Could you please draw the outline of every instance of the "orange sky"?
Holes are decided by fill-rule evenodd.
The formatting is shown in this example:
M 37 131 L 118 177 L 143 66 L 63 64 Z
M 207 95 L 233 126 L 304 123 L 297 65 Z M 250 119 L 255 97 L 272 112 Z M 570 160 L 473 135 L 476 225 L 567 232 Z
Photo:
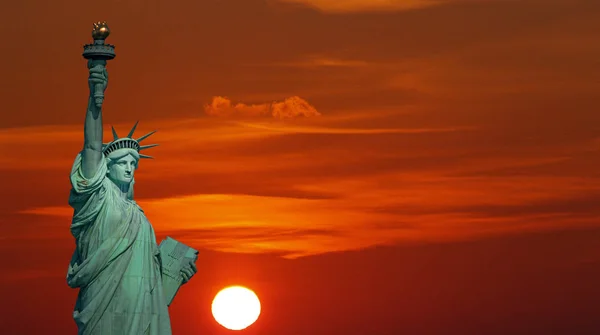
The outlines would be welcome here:
M 136 197 L 161 238 L 168 235 L 201 249 L 200 271 L 171 308 L 176 334 L 221 334 L 208 312 L 211 298 L 225 284 L 252 285 L 264 301 L 264 314 L 255 327 L 239 333 L 280 335 L 437 333 L 480 334 L 493 325 L 501 334 L 523 332 L 526 320 L 534 321 L 528 334 L 549 333 L 543 321 L 561 316 L 554 329 L 600 329 L 590 318 L 590 301 L 600 299 L 600 291 L 587 283 L 600 279 L 600 184 L 600 112 L 600 4 L 592 0 L 382 0 L 211 0 L 170 3 L 153 0 L 111 0 L 92 4 L 69 0 L 54 3 L 32 0 L 8 4 L 0 14 L 3 29 L 0 76 L 0 195 L 0 247 L 6 257 L 1 294 L 10 298 L 5 308 L 16 315 L 38 305 L 41 322 L 19 326 L 24 316 L 0 319 L 14 334 L 39 332 L 42 324 L 50 322 L 63 333 L 76 332 L 71 317 L 76 292 L 67 287 L 63 279 L 74 243 L 69 231 L 68 172 L 82 144 L 87 87 L 82 45 L 90 42 L 91 22 L 106 20 L 113 31 L 107 42 L 116 45 L 117 57 L 108 64 L 110 76 L 104 108 L 105 139 L 110 139 L 110 124 L 123 136 L 140 119 L 136 135 L 159 129 L 147 142 L 161 145 L 147 151 L 156 159 L 142 161 L 136 176 Z M 530 304 L 517 301 L 525 294 L 531 297 Z M 467 314 L 472 323 L 468 328 L 463 322 Z M 573 285 L 584 275 L 585 284 Z

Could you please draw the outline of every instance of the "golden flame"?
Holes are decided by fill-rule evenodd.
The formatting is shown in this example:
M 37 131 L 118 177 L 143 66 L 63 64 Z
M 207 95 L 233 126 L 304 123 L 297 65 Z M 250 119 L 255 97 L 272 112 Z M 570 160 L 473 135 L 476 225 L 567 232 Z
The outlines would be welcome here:
M 106 39 L 109 35 L 110 31 L 106 22 L 107 21 L 99 22 L 101 21 L 98 22 L 93 24 L 92 36 L 94 40 L 102 40 Z

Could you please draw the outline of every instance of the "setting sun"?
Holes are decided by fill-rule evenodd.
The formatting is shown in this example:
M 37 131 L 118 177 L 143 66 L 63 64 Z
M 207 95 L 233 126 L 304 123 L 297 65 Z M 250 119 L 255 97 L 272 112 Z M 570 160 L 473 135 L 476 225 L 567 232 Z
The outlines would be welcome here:
M 219 324 L 228 329 L 233 330 L 241 330 L 246 328 L 255 322 L 259 317 L 261 310 L 260 302 L 256 294 L 250 289 L 240 286 L 232 286 L 222 289 L 215 297 L 212 304 L 212 312 L 215 319 Z

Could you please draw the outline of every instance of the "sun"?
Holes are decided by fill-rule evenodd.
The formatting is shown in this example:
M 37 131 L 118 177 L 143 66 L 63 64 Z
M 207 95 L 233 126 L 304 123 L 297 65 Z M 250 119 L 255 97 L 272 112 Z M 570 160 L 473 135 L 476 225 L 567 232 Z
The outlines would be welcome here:
M 231 286 L 223 289 L 216 295 L 212 303 L 212 313 L 216 321 L 225 328 L 232 330 L 241 330 L 246 328 L 255 322 L 259 317 L 261 310 L 260 302 L 256 294 L 250 289 L 240 286 Z

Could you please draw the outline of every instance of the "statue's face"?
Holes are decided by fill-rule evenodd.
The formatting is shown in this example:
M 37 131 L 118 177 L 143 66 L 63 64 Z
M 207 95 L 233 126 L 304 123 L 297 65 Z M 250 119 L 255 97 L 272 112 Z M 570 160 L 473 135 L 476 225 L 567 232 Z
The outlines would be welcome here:
M 116 182 L 121 183 L 130 183 L 133 179 L 135 170 L 137 166 L 137 160 L 131 155 L 126 155 L 115 162 L 109 167 L 108 174 L 110 179 Z

